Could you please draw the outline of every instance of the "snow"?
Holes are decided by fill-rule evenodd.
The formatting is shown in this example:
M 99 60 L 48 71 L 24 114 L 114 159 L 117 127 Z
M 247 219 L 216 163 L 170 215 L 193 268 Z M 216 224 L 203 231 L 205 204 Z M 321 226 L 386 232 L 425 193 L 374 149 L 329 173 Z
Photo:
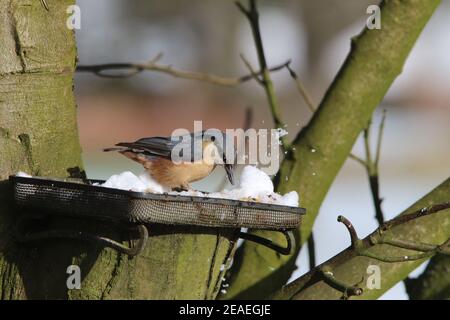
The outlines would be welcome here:
M 169 189 L 165 188 L 155 181 L 147 172 L 143 172 L 140 176 L 139 174 L 139 178 L 146 186 L 146 190 L 147 192 L 158 193 L 160 194 L 169 191 L 167 190 Z
M 275 137 L 278 141 L 278 144 L 281 145 L 282 145 L 282 143 L 281 138 L 288 135 L 288 131 L 282 128 L 277 128 L 275 132 Z
M 131 172 L 127 171 L 113 175 L 104 183 L 99 186 L 104 187 L 137 192 L 146 192 L 158 194 L 167 193 L 175 195 L 207 197 L 214 198 L 239 200 L 281 205 L 288 206 L 299 206 L 299 197 L 296 191 L 292 191 L 284 195 L 282 195 L 274 192 L 274 187 L 271 179 L 266 173 L 254 166 L 247 165 L 243 169 L 239 181 L 239 185 L 231 189 L 225 189 L 219 192 L 206 193 L 204 192 L 193 190 L 177 192 L 169 190 L 158 184 L 146 171 L 138 176 Z M 27 174 L 22 172 L 18 172 L 16 176 L 32 177 Z
M 299 206 L 299 197 L 296 191 L 292 191 L 284 195 L 279 194 L 274 192 L 274 187 L 271 179 L 266 173 L 254 166 L 247 165 L 243 168 L 238 186 L 231 189 L 225 189 L 219 192 L 206 193 L 201 191 L 191 190 L 178 192 L 169 190 L 160 185 L 145 172 L 138 176 L 128 171 L 110 177 L 102 186 L 105 187 L 142 192 L 148 192 L 160 194 L 166 192 L 173 195 L 193 196 L 239 200 L 281 205 L 288 206 Z
M 288 206 L 298 206 L 299 204 L 299 197 L 297 192 L 296 191 L 292 191 L 282 196 L 281 197 L 278 201 L 278 204 Z
M 229 190 L 225 190 L 221 192 L 212 193 L 208 194 L 209 197 L 218 198 L 223 198 L 247 201 L 253 201 L 257 202 L 290 206 L 299 206 L 299 198 L 297 192 L 293 191 L 283 195 L 274 192 L 274 187 L 271 179 L 264 171 L 252 166 L 245 166 L 242 171 L 239 186 L 236 188 Z
M 166 192 L 173 195 L 192 196 L 239 200 L 244 201 L 249 201 L 290 206 L 299 206 L 299 198 L 297 192 L 293 191 L 283 195 L 274 192 L 274 187 L 271 179 L 265 172 L 253 166 L 248 165 L 243 168 L 238 186 L 231 189 L 225 189 L 219 192 L 206 193 L 201 191 L 191 190 L 178 192 L 176 191 L 170 191 L 164 188 L 152 179 L 147 173 L 143 173 L 138 177 L 130 172 L 125 172 L 121 174 L 112 176 L 102 186 L 108 187 L 143 192 L 162 193 Z
M 31 178 L 32 176 L 24 172 L 20 171 L 16 173 L 16 176 L 19 177 L 24 177 Z
M 282 128 L 277 128 L 278 136 L 280 138 L 285 136 L 288 135 L 288 131 Z
M 138 192 L 147 192 L 160 194 L 167 191 L 159 184 L 155 181 L 145 172 L 138 176 L 129 171 L 127 171 L 122 173 L 111 176 L 106 182 L 101 185 L 101 186 L 105 187 Z
M 248 165 L 244 167 L 240 177 L 240 183 L 239 188 L 245 193 L 249 196 L 258 196 L 261 194 L 268 194 L 273 193 L 274 189 L 273 183 L 268 175 L 264 172 L 256 167 Z
M 239 200 L 281 205 L 290 206 L 299 206 L 299 198 L 297 192 L 293 191 L 286 194 L 284 196 L 274 192 L 274 186 L 269 176 L 261 170 L 253 166 L 248 165 L 243 168 L 240 178 L 240 182 L 237 187 L 230 189 L 226 189 L 219 192 L 207 193 L 193 190 L 178 192 L 172 191 L 168 194 L 188 196 L 196 196 L 214 198 Z

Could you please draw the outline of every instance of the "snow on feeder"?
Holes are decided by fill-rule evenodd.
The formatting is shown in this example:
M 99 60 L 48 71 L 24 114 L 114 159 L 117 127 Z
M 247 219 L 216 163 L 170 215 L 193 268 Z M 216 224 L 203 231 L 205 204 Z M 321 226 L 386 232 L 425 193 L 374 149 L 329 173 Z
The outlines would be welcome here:
M 15 203 L 23 209 L 24 215 L 19 221 L 17 230 L 18 240 L 24 242 L 49 238 L 72 238 L 96 241 L 132 256 L 141 252 L 145 245 L 148 235 L 145 225 L 154 224 L 240 229 L 245 228 L 277 231 L 283 233 L 286 239 L 287 245 L 283 247 L 267 239 L 240 231 L 239 237 L 256 242 L 283 254 L 290 254 L 294 240 L 292 230 L 299 226 L 306 209 L 295 206 L 299 198 L 291 193 L 281 197 L 269 189 L 261 190 L 262 180 L 255 179 L 254 170 L 245 168 L 238 188 L 217 193 L 205 193 L 194 191 L 151 193 L 146 186 L 155 187 L 154 182 L 143 176 L 137 177 L 130 173 L 114 176 L 107 181 L 93 180 L 54 179 L 39 177 L 33 177 L 23 174 L 9 177 L 13 185 Z M 36 212 L 41 216 L 43 212 L 48 215 L 80 218 L 123 223 L 137 227 L 139 234 L 138 244 L 131 248 L 111 239 L 79 231 L 59 230 L 50 230 L 43 232 L 25 232 L 23 226 Z M 260 189 L 253 188 L 245 177 L 246 169 L 248 178 L 258 183 Z M 134 178 L 139 179 L 142 184 L 130 183 Z M 288 204 L 292 205 L 281 205 L 277 203 Z

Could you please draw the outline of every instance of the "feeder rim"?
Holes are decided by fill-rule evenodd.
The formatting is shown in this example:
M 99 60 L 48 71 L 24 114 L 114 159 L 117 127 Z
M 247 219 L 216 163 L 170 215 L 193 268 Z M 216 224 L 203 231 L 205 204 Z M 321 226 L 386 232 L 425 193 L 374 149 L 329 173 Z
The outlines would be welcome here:
M 295 214 L 304 215 L 306 214 L 306 209 L 301 207 L 297 207 L 274 204 L 262 203 L 222 198 L 216 198 L 195 196 L 173 195 L 165 193 L 161 194 L 157 194 L 148 192 L 141 192 L 124 190 L 106 187 L 98 185 L 93 185 L 93 183 L 104 183 L 106 180 L 90 179 L 85 180 L 90 183 L 81 182 L 67 181 L 62 178 L 36 177 L 38 176 L 27 177 L 12 175 L 8 177 L 10 181 L 18 183 L 32 183 L 35 185 L 49 185 L 64 188 L 70 188 L 79 189 L 85 191 L 97 191 L 131 197 L 136 199 L 153 200 L 165 200 L 181 202 L 211 203 L 218 204 L 218 203 L 232 205 L 247 208 L 252 208 L 282 212 L 287 212 Z

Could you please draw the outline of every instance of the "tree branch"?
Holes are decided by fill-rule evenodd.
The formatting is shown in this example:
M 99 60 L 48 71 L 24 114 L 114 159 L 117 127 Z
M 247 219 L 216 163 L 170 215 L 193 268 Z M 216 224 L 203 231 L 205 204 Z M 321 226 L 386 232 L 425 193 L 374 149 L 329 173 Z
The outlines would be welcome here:
M 49 8 L 47 3 L 46 0 L 39 0 L 41 1 L 41 5 L 48 11 L 49 11 Z
M 341 299 L 346 300 L 350 297 L 353 296 L 359 296 L 363 293 L 363 289 L 357 285 L 359 284 L 359 283 L 355 285 L 350 285 L 339 280 L 335 278 L 333 272 L 330 270 L 325 269 L 327 268 L 322 268 L 324 269 L 319 269 L 321 272 L 323 278 L 326 283 L 337 290 L 341 291 L 343 294 L 341 298 Z M 363 277 L 360 283 L 365 279 Z
M 448 244 L 448 239 L 442 246 L 436 245 L 432 245 L 424 243 L 411 242 L 406 240 L 394 239 L 380 239 L 376 244 L 387 244 L 401 248 L 418 251 L 425 252 L 438 252 L 445 255 L 450 255 L 450 248 Z
M 260 76 L 253 68 L 251 64 L 245 56 L 245 55 L 241 53 L 240 55 L 241 59 L 244 63 L 247 68 L 250 72 L 250 73 L 257 82 L 261 85 L 263 85 L 263 80 L 258 76 Z
M 446 201 L 450 192 L 450 178 L 443 183 L 399 216 L 381 226 L 366 238 L 362 239 L 355 239 L 353 234 L 353 242 L 359 245 L 353 245 L 311 271 L 274 293 L 273 297 L 279 299 L 336 299 L 341 297 L 343 292 L 329 285 L 321 278 L 317 276 L 317 270 L 331 270 L 335 276 L 345 283 L 353 283 L 367 274 L 368 266 L 379 266 L 382 279 L 380 288 L 376 289 L 367 287 L 367 283 L 362 285 L 363 293 L 359 298 L 368 299 L 377 298 L 385 292 L 396 283 L 402 280 L 426 258 L 443 251 L 448 246 L 450 234 L 450 202 Z M 412 253 L 411 249 L 418 251 L 425 249 L 432 249 L 418 254 Z M 440 243 L 440 245 L 424 245 L 424 243 Z M 384 240 L 387 239 L 401 239 L 410 239 L 406 240 Z M 408 248 L 403 247 L 407 242 Z
M 251 28 L 254 40 L 261 72 L 261 78 L 259 82 L 264 88 L 268 101 L 271 112 L 276 128 L 284 128 L 285 126 L 281 118 L 280 108 L 277 97 L 275 93 L 274 86 L 270 75 L 270 71 L 268 68 L 261 35 L 259 21 L 259 14 L 257 10 L 256 0 L 249 0 L 249 9 L 247 9 L 239 2 L 235 2 L 237 6 L 240 10 L 247 18 Z M 289 143 L 286 136 L 281 138 L 282 147 L 285 152 L 291 152 Z M 290 64 L 288 63 L 283 66 L 285 67 Z
M 159 54 L 157 57 L 146 63 L 113 63 L 94 65 L 79 65 L 76 70 L 78 72 L 89 72 L 104 78 L 128 78 L 144 71 L 150 71 L 162 73 L 170 75 L 176 78 L 201 81 L 216 85 L 230 87 L 238 85 L 251 80 L 254 78 L 254 74 L 250 74 L 239 77 L 224 77 L 211 74 L 196 72 L 179 70 L 175 69 L 170 65 L 163 65 L 157 63 L 163 55 Z M 285 62 L 285 63 L 269 68 L 267 72 L 273 72 L 278 71 L 286 67 L 286 65 L 290 63 L 290 61 Z M 107 71 L 127 70 L 126 72 L 118 73 L 106 73 Z M 262 75 L 263 71 L 255 72 L 256 75 Z
M 383 110 L 382 119 L 379 126 L 378 133 L 377 143 L 376 154 L 374 162 L 375 169 L 376 167 L 378 171 L 378 167 L 380 156 L 381 144 L 384 130 L 384 126 L 386 117 L 386 111 L 385 109 Z
M 347 229 L 349 233 L 351 241 L 351 245 L 354 246 L 356 246 L 359 240 L 357 233 L 353 225 L 348 219 L 341 215 L 339 217 L 338 215 L 337 221 L 343 223 Z
M 440 2 L 439 0 L 427 0 L 425 1 L 384 1 L 381 6 L 382 26 L 381 30 L 369 30 L 365 28 L 363 32 L 352 40 L 351 50 L 346 60 L 309 123 L 292 142 L 292 146 L 295 150 L 290 157 L 285 158 L 275 181 L 278 192 L 284 193 L 294 190 L 298 192 L 302 200 L 301 206 L 307 208 L 307 213 L 297 235 L 300 240 L 300 244 L 293 255 L 288 257 L 280 257 L 249 243 L 244 243 L 240 250 L 242 263 L 233 265 L 231 272 L 235 275 L 230 279 L 230 287 L 227 298 L 264 298 L 288 280 L 296 266 L 295 262 L 301 245 L 308 239 L 321 204 L 328 190 L 349 154 L 359 134 L 367 125 L 374 110 L 379 104 L 395 78 L 400 74 L 405 61 L 415 42 L 427 22 Z M 275 240 L 281 240 L 269 232 L 257 231 L 258 235 L 271 237 Z M 288 176 L 288 180 L 283 179 Z
M 303 83 L 298 77 L 296 73 L 290 66 L 290 64 L 287 64 L 286 67 L 288 69 L 290 76 L 295 80 L 297 89 L 305 101 L 308 107 L 313 114 L 316 110 L 316 106 L 311 97 L 308 93 Z
M 338 222 L 342 222 L 346 227 L 350 235 L 351 241 L 351 247 L 355 250 L 358 255 L 369 257 L 384 262 L 395 262 L 414 261 L 429 257 L 437 253 L 450 254 L 448 246 L 450 242 L 450 238 L 441 245 L 433 245 L 417 242 L 419 243 L 398 239 L 385 239 L 384 232 L 387 230 L 385 226 L 380 226 L 370 237 L 370 245 L 386 244 L 400 248 L 423 252 L 423 253 L 412 255 L 405 255 L 398 257 L 393 257 L 375 254 L 367 251 L 367 248 L 362 248 L 362 241 L 358 238 L 357 233 L 353 225 L 349 220 L 342 216 L 338 216 Z M 401 225 L 401 224 L 424 216 L 422 213 L 424 209 L 421 209 L 416 212 L 407 215 L 409 220 L 397 218 L 392 220 L 387 224 L 392 225 Z M 427 212 L 430 214 L 438 212 L 450 208 L 450 202 L 446 202 L 444 203 L 432 206 Z
M 378 135 L 375 158 L 373 158 L 371 154 L 370 142 L 370 138 L 371 120 L 368 125 L 363 131 L 364 143 L 366 157 L 365 161 L 352 153 L 348 156 L 352 159 L 363 165 L 367 173 L 374 207 L 375 209 L 375 216 L 377 220 L 379 225 L 383 224 L 384 220 L 384 216 L 383 211 L 381 207 L 382 199 L 379 194 L 379 164 L 381 145 L 384 127 L 385 119 L 385 110 L 383 110 L 383 115 L 379 127 Z
M 311 271 L 316 265 L 316 256 L 315 247 L 314 234 L 312 231 L 311 234 L 307 242 L 308 249 L 309 263 L 309 267 Z

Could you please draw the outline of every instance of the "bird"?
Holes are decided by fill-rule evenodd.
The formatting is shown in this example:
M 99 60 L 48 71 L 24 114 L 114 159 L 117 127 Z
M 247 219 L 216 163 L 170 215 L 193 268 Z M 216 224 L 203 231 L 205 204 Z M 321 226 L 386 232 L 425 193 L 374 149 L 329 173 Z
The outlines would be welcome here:
M 233 186 L 235 184 L 233 170 L 236 151 L 234 145 L 230 143 L 232 139 L 222 131 L 209 129 L 204 131 L 177 136 L 162 137 L 160 136 L 142 138 L 133 142 L 123 142 L 117 143 L 114 147 L 102 149 L 106 152 L 116 151 L 128 158 L 141 164 L 151 177 L 163 187 L 178 191 L 187 190 L 193 190 L 189 183 L 200 180 L 208 176 L 218 164 L 223 165 L 228 179 Z M 234 159 L 226 159 L 230 153 Z M 227 152 L 227 148 L 232 148 L 231 152 Z M 202 148 L 195 147 L 195 143 Z

